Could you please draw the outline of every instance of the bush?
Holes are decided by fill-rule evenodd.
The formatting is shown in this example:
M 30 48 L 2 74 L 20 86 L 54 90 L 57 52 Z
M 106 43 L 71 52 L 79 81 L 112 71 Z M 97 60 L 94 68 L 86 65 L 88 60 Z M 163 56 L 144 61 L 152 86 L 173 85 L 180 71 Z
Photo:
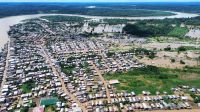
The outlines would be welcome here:
M 180 64 L 184 64 L 186 63 L 182 60 L 180 60 Z
M 184 51 L 188 50 L 183 46 L 182 46 L 178 48 L 178 52 Z
M 146 55 L 147 56 L 151 59 L 155 58 L 156 56 L 155 57 L 156 53 L 153 51 L 142 48 L 138 48 L 136 49 L 132 49 L 128 51 L 134 53 L 135 53 L 136 56 L 142 55 Z
M 171 49 L 171 47 L 167 47 L 163 49 L 166 51 L 170 51 Z
M 115 53 L 113 52 L 109 52 L 106 54 L 108 57 L 112 57 Z
M 175 59 L 171 59 L 171 62 L 174 63 L 175 61 Z

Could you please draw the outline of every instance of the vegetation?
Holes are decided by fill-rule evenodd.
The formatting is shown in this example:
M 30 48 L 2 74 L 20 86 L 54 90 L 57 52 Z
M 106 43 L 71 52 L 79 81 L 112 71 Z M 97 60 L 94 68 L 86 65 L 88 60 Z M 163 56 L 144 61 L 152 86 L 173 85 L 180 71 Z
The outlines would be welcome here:
M 180 47 L 178 47 L 178 52 L 186 51 L 187 50 L 186 47 L 182 46 Z
M 123 29 L 123 31 L 129 34 L 135 35 L 141 37 L 149 37 L 160 36 L 167 35 L 173 28 L 172 26 L 163 24 L 156 25 L 148 24 L 145 22 L 140 21 L 142 22 L 138 22 L 135 24 L 127 24 Z
M 127 72 L 107 73 L 104 76 L 106 80 L 116 79 L 120 80 L 118 81 L 121 83 L 114 86 L 118 89 L 116 90 L 122 91 L 124 90 L 129 92 L 134 91 L 138 94 L 142 94 L 140 93 L 145 90 L 148 91 L 155 95 L 156 91 L 164 92 L 165 91 L 169 93 L 172 93 L 171 88 L 180 85 L 187 85 L 196 87 L 200 87 L 200 83 L 198 83 L 198 82 L 200 78 L 200 71 L 198 67 L 197 68 L 191 67 L 187 67 L 182 70 L 183 69 L 174 69 L 164 68 L 160 68 L 153 66 L 147 66 L 143 68 L 138 68 L 131 70 Z M 190 80 L 181 78 L 183 76 L 191 75 L 192 74 L 199 74 L 194 79 Z
M 97 22 L 89 22 L 88 25 L 92 27 L 95 27 L 99 25 L 101 23 Z
M 171 59 L 171 61 L 173 64 L 176 60 L 175 59 Z
M 125 19 L 103 19 L 103 21 L 110 25 L 114 25 L 123 24 L 128 24 L 126 23 L 131 22 L 131 20 Z
M 200 55 L 197 59 L 197 65 L 200 65 Z
M 108 57 L 111 57 L 116 54 L 113 52 L 109 52 L 106 54 Z
M 56 106 L 54 105 L 50 105 L 46 107 L 45 108 L 45 112 L 55 112 L 56 110 Z
M 191 93 L 190 96 L 194 99 L 194 103 L 200 103 L 200 96 L 198 95 L 193 94 L 195 93 Z
M 180 27 L 175 27 L 174 29 L 173 27 L 173 31 L 172 29 L 168 34 L 168 36 L 177 37 L 184 37 L 186 34 L 186 32 L 187 34 L 189 30 L 187 28 L 183 27 L 184 28 Z
M 34 89 L 35 85 L 35 82 L 32 80 L 30 80 L 26 82 L 21 86 L 21 88 L 24 93 L 30 93 L 33 87 Z
M 181 22 L 187 25 L 191 25 L 198 26 L 200 25 L 200 17 L 198 15 L 198 17 L 187 19 L 178 19 L 175 21 L 183 21 Z
M 72 74 L 72 72 L 75 68 L 75 65 L 70 65 L 72 66 L 61 66 L 62 70 L 62 72 L 64 72 L 66 74 Z
M 147 56 L 151 59 L 155 58 L 156 53 L 154 51 L 148 50 L 144 48 L 138 48 L 134 49 L 134 48 L 128 51 L 131 52 L 135 54 L 137 56 L 143 56 L 143 55 Z
M 117 5 L 119 4 L 98 4 L 100 3 L 93 4 L 97 7 L 95 8 L 85 8 L 89 5 L 88 4 L 82 3 L 77 4 L 71 3 L 13 3 L 9 4 L 5 3 L 1 3 L 0 6 L 0 17 L 11 16 L 17 15 L 34 14 L 52 13 L 55 14 L 55 13 L 62 14 L 79 14 L 83 15 L 100 16 L 120 16 L 118 17 L 127 16 L 133 16 L 131 17 L 140 16 L 165 16 L 172 15 L 174 14 L 170 12 L 166 12 L 157 10 L 158 11 L 153 10 L 139 9 L 135 9 L 132 7 L 130 7 L 130 4 L 123 4 Z
M 82 21 L 86 20 L 86 18 L 74 16 L 62 16 L 58 15 L 56 16 L 43 16 L 40 18 L 46 19 L 52 22 L 84 22 Z
M 184 64 L 186 63 L 182 60 L 180 60 L 180 64 Z
M 171 47 L 167 46 L 169 47 L 164 48 L 165 51 L 171 51 Z
M 174 27 L 179 27 L 181 24 L 186 25 L 190 25 L 199 26 L 200 24 L 200 16 L 192 18 L 169 18 L 171 19 L 167 18 L 162 20 L 146 20 L 144 21 L 150 24 L 161 24 L 159 23 L 166 24 L 170 24 L 176 26 Z
M 167 36 L 180 37 L 184 37 L 185 35 L 189 30 L 187 28 L 183 27 L 177 27 L 179 26 L 173 27 L 171 23 L 166 22 L 164 21 L 166 20 L 162 20 L 165 22 L 160 21 L 161 20 L 155 21 L 155 19 L 153 23 L 151 20 L 149 24 L 149 21 L 142 21 L 138 22 L 135 24 L 127 24 L 123 29 L 123 31 L 129 34 L 135 35 L 141 37 L 148 37 L 163 36 Z
M 200 51 L 200 48 L 191 46 L 181 46 L 177 48 L 177 51 L 180 52 L 189 50 L 196 51 Z
M 22 107 L 20 110 L 20 112 L 28 112 L 29 108 L 30 107 Z

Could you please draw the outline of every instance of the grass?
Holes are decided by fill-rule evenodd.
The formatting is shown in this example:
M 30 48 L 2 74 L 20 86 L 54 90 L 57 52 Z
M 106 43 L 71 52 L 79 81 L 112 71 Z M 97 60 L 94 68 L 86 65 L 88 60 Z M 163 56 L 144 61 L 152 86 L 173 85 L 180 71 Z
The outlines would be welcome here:
M 182 46 L 181 47 L 180 46 L 178 50 L 177 48 L 178 51 L 180 48 L 183 48 L 186 50 L 184 51 L 191 50 L 196 51 L 200 51 L 200 48 L 199 47 L 187 46 Z
M 45 108 L 45 112 L 55 112 L 56 110 L 56 109 L 55 105 L 50 105 L 46 107 Z
M 169 93 L 169 94 L 172 93 L 171 88 L 180 85 L 187 85 L 196 87 L 200 87 L 199 78 L 200 80 L 200 68 L 184 68 L 183 70 L 177 69 L 159 68 L 152 66 L 146 66 L 148 67 L 134 69 L 124 73 L 108 73 L 104 75 L 105 79 L 108 80 L 115 79 L 119 80 L 120 84 L 115 85 L 118 91 L 125 91 L 129 92 L 133 91 L 137 94 L 141 94 L 142 91 L 147 90 L 145 91 L 149 91 L 153 94 L 157 93 L 156 92 L 156 91 L 163 92 L 165 91 Z M 190 74 L 191 73 L 198 74 L 195 78 L 191 80 L 187 79 L 182 79 L 181 80 L 180 75 L 186 74 Z
M 33 87 L 34 89 L 35 85 L 35 82 L 31 80 L 26 82 L 21 86 L 22 91 L 25 93 L 30 93 Z
M 176 27 L 168 33 L 169 36 L 178 37 L 184 37 L 189 30 L 186 28 L 178 27 Z

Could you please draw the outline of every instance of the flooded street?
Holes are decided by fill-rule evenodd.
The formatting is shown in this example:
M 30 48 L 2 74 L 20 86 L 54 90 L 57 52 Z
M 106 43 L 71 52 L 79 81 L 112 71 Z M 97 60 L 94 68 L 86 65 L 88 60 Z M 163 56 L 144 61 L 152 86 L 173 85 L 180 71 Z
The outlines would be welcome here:
M 55 15 L 72 16 L 76 16 L 88 18 L 99 19 L 125 19 L 138 20 L 153 19 L 157 19 L 174 18 L 189 18 L 199 16 L 196 14 L 183 13 L 177 12 L 172 12 L 176 14 L 177 15 L 169 16 L 157 16 L 151 17 L 153 16 L 149 17 L 110 17 L 94 16 L 81 15 L 71 14 L 38 14 L 30 15 L 14 16 L 2 18 L 0 20 L 0 40 L 1 38 L 0 44 L 0 48 L 3 48 L 4 44 L 8 41 L 9 41 L 9 38 L 7 32 L 9 31 L 9 27 L 16 24 L 20 23 L 22 20 L 34 18 L 44 16 Z M 112 29 L 108 27 L 107 30 L 112 30 L 114 29 Z M 115 27 L 114 30 L 118 30 L 117 29 L 118 27 Z M 102 30 L 101 31 L 97 31 L 97 32 L 101 32 Z M 102 28 L 104 28 L 103 26 Z

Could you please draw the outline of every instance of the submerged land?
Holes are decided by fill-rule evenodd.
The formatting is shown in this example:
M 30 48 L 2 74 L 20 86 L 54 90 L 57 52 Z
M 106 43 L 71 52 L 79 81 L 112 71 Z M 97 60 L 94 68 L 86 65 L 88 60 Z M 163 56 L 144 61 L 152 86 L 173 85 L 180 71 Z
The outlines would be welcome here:
M 200 17 L 154 19 L 142 20 L 111 18 L 87 18 L 78 16 L 56 15 L 48 15 L 24 20 L 17 24 L 10 26 L 8 33 L 10 39 L 0 54 L 0 76 L 1 82 L 0 103 L 1 111 L 6 111 L 11 112 L 15 111 L 26 112 L 30 111 L 37 112 L 37 110 L 48 112 L 95 112 L 104 112 L 161 111 L 199 111 L 200 103 L 200 38 L 199 33 Z M 48 13 L 52 11 L 58 13 L 69 13 L 67 12 L 60 12 L 61 10 L 73 12 L 75 14 L 83 14 L 95 16 L 116 16 L 121 17 L 173 15 L 172 13 L 163 11 L 153 11 L 158 8 L 162 10 L 182 11 L 199 13 L 194 4 L 186 5 L 182 4 L 165 7 L 164 3 L 159 5 L 162 7 L 153 7 L 157 4 L 152 5 L 146 4 L 147 10 L 142 9 L 144 4 L 136 4 L 141 8 L 130 10 L 136 5 L 98 4 L 84 4 L 75 6 L 75 4 L 53 4 L 49 5 L 43 4 L 25 4 L 34 6 L 28 10 L 22 11 L 27 8 L 22 4 L 0 4 L 4 7 L 20 7 L 8 15 L 0 9 L 0 13 L 4 13 L 3 17 L 5 16 L 35 13 Z M 191 6 L 188 10 L 181 8 Z M 41 9 L 37 8 L 42 5 Z M 85 10 L 81 10 L 84 6 Z

